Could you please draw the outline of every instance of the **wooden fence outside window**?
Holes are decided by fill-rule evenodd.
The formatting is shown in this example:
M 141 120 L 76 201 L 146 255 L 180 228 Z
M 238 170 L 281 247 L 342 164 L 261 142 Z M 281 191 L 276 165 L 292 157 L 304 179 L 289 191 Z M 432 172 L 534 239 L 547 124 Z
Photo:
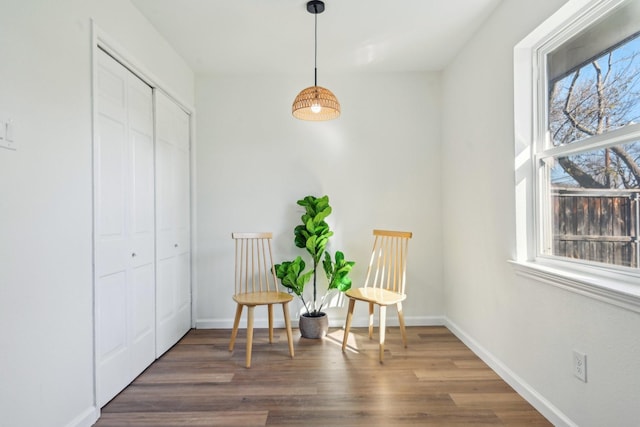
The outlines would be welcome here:
M 640 257 L 638 232 L 640 219 L 639 218 L 640 190 L 611 190 L 565 189 L 555 188 L 552 194 L 553 218 L 553 236 L 552 255 L 636 268 L 640 268 Z

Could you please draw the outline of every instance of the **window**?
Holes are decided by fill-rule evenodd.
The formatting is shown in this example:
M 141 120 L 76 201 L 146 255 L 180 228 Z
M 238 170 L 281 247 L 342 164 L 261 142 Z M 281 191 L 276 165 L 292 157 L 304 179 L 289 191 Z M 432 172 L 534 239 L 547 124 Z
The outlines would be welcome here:
M 540 251 L 545 255 L 556 256 L 639 269 L 638 211 L 640 188 L 640 145 L 632 125 L 640 122 L 640 33 L 634 33 L 623 41 L 608 41 L 615 43 L 568 70 L 554 68 L 553 59 L 558 51 L 566 55 L 565 45 L 547 55 L 548 60 L 546 87 L 545 138 L 539 142 L 538 157 L 541 188 L 540 198 L 543 240 Z M 585 44 L 585 34 L 579 34 L 568 45 Z M 618 14 L 602 21 L 607 24 L 618 19 Z
M 517 202 L 518 246 L 517 261 L 544 273 L 531 275 L 601 297 L 611 298 L 623 304 L 631 302 L 635 310 L 640 310 L 640 0 L 576 0 L 567 4 L 516 47 L 514 52 L 515 68 L 516 187 Z

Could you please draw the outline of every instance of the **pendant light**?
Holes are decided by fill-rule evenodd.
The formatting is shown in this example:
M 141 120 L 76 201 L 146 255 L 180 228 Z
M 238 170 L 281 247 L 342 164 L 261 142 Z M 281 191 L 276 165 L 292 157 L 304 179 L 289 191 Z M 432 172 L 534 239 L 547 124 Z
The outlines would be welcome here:
M 302 120 L 319 121 L 330 120 L 336 118 L 340 115 L 340 105 L 334 94 L 329 90 L 323 87 L 317 86 L 317 15 L 323 12 L 325 8 L 324 2 L 319 0 L 312 0 L 307 3 L 307 11 L 315 15 L 315 34 L 314 38 L 315 42 L 314 47 L 314 85 L 303 90 L 298 94 L 293 103 L 292 108 L 292 113 L 294 117 Z

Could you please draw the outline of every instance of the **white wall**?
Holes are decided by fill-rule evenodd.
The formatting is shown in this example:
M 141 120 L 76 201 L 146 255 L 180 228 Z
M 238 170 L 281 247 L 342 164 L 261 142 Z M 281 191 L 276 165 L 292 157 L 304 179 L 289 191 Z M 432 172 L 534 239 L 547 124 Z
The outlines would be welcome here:
M 234 316 L 233 289 L 233 244 L 230 234 L 234 231 L 274 231 L 276 262 L 306 254 L 293 245 L 293 230 L 303 212 L 295 202 L 306 195 L 329 195 L 334 213 L 327 219 L 335 233 L 330 244 L 331 250 L 343 250 L 347 258 L 357 262 L 352 275 L 355 286 L 363 281 L 373 240 L 372 229 L 383 228 L 414 231 L 409 251 L 408 284 L 409 300 L 404 307 L 408 323 L 425 323 L 442 314 L 440 206 L 440 74 L 428 73 L 322 76 L 323 83 L 335 93 L 342 105 L 342 117 L 330 122 L 304 122 L 291 117 L 291 104 L 297 93 L 309 83 L 304 76 L 200 76 L 196 83 L 196 107 L 198 111 L 197 200 L 198 233 L 197 274 L 197 327 L 230 327 Z M 331 315 L 331 324 L 343 325 L 344 309 L 340 308 Z M 366 305 L 355 309 L 356 323 L 366 316 Z M 396 319 L 395 310 L 389 310 L 390 323 Z
M 515 256 L 514 145 L 513 114 L 513 46 L 563 4 L 562 0 L 531 2 L 504 0 L 473 39 L 443 73 L 443 137 L 442 141 L 444 276 L 447 319 L 465 339 L 476 346 L 493 365 L 501 368 L 528 389 L 524 390 L 555 423 L 585 426 L 637 426 L 640 416 L 637 400 L 640 395 L 640 315 L 529 279 L 516 276 L 507 261 Z M 585 385 L 572 375 L 572 349 L 587 353 L 588 381 Z
M 507 262 L 515 253 L 513 170 L 512 46 L 561 5 L 563 0 L 528 2 L 505 0 L 443 75 L 423 73 L 323 76 L 323 81 L 342 100 L 343 118 L 323 123 L 299 122 L 288 112 L 293 98 L 306 83 L 303 76 L 209 76 L 198 79 L 196 101 L 192 72 L 126 0 L 0 1 L 0 59 L 0 115 L 15 119 L 18 151 L 0 150 L 0 427 L 86 425 L 93 414 L 93 340 L 91 248 L 91 101 L 90 18 L 187 104 L 195 103 L 198 111 L 196 292 L 199 298 L 195 316 L 200 326 L 230 327 L 233 311 L 231 296 L 233 250 L 230 232 L 238 230 L 271 230 L 276 233 L 275 248 L 279 260 L 301 253 L 292 243 L 292 230 L 301 213 L 294 201 L 307 194 L 329 194 L 335 213 L 328 219 L 336 233 L 332 246 L 358 262 L 353 274 L 356 283 L 363 278 L 374 227 L 406 229 L 415 232 L 410 249 L 408 286 L 411 295 L 405 309 L 409 323 L 431 323 L 445 312 L 453 327 L 521 381 L 560 418 L 563 413 L 579 425 L 633 425 L 640 417 L 637 401 L 640 373 L 639 315 L 515 275 Z M 581 383 L 571 375 L 571 351 L 575 348 L 588 354 L 589 383 Z M 336 311 L 333 322 L 342 323 L 343 309 Z
M 193 75 L 189 69 L 127 0 L 26 0 L 16 1 L 2 0 L 0 18 L 0 114 L 14 119 L 18 151 L 0 150 L 0 427 L 89 425 L 95 415 L 93 385 L 92 216 L 91 39 L 90 18 L 149 70 L 186 102 L 193 103 Z

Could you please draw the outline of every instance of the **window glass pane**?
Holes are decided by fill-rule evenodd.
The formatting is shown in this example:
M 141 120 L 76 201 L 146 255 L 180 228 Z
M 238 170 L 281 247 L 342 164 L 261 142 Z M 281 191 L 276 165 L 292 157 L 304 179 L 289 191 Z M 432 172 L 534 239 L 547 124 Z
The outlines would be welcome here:
M 640 13 L 640 0 L 628 0 L 615 6 L 609 11 L 598 14 L 595 21 L 584 27 L 574 36 L 547 54 L 547 72 L 549 81 L 555 81 L 582 65 L 586 64 L 592 59 L 611 49 L 611 47 L 619 45 L 622 41 L 630 39 L 633 35 L 639 31 Z
M 558 157 L 554 159 L 551 171 L 551 183 L 553 188 L 582 188 L 605 189 L 640 189 L 640 140 L 632 143 L 619 145 L 564 157 Z
M 552 146 L 564 145 L 631 124 L 640 122 L 640 32 L 620 44 L 615 46 L 576 68 L 565 75 L 549 82 L 548 129 Z
M 640 142 L 631 143 L 564 157 L 557 157 L 548 162 L 550 166 L 551 196 L 550 200 L 552 241 L 547 250 L 553 255 L 630 267 L 639 268 L 638 239 L 638 216 L 640 188 Z

